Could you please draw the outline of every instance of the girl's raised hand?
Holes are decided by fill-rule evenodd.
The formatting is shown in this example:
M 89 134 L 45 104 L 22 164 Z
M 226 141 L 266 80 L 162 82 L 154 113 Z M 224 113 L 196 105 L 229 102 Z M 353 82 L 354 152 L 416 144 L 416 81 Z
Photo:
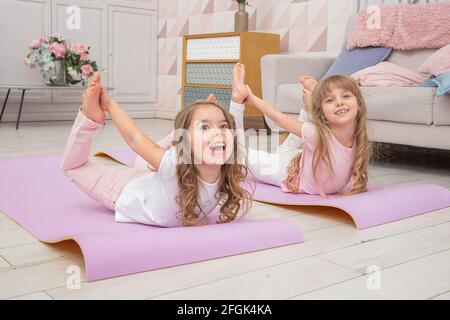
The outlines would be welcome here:
M 256 100 L 257 100 L 257 98 L 253 93 L 251 89 L 248 85 L 245 85 L 246 89 L 248 93 L 248 95 L 245 101 L 247 103 L 253 106 L 257 107 L 258 104 Z
M 244 64 L 236 63 L 233 70 L 232 93 L 232 101 L 236 103 L 242 104 L 247 98 L 249 94 L 248 90 L 244 82 L 245 78 L 245 68 Z
M 306 112 L 309 113 L 312 111 L 312 102 L 311 93 L 309 90 L 305 89 L 303 90 L 302 99 L 304 103 L 304 107 Z
M 100 90 L 101 88 L 100 95 L 100 106 L 104 111 L 108 111 L 108 109 L 112 100 L 109 96 L 108 92 L 105 86 L 101 85 Z

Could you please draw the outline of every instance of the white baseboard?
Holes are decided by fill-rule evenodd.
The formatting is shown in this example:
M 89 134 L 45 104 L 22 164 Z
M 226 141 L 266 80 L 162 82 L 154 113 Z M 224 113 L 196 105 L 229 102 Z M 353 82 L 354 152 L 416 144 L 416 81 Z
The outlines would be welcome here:
M 74 120 L 79 109 L 79 105 L 71 104 L 36 104 L 24 104 L 22 111 L 20 122 L 35 121 L 59 121 Z M 122 106 L 132 118 L 156 118 L 156 109 L 155 105 L 146 103 L 141 104 L 133 103 L 121 103 Z M 1 122 L 16 122 L 19 110 L 19 106 L 18 103 L 9 103 L 9 100 L 5 110 Z M 106 119 L 110 119 L 109 115 Z
M 69 103 L 60 104 L 38 103 L 24 103 L 20 120 L 21 122 L 34 121 L 70 121 L 74 119 L 80 106 L 81 105 Z M 157 109 L 154 104 L 142 103 L 121 103 L 121 105 L 131 117 L 139 119 L 144 118 L 154 119 L 156 118 L 161 119 L 174 120 L 178 112 L 177 110 Z M 5 111 L 2 118 L 1 122 L 16 122 L 19 109 L 19 103 L 14 101 L 8 101 Z M 106 119 L 111 119 L 108 115 Z
M 163 119 L 174 120 L 178 112 L 179 111 L 171 110 L 156 110 L 156 118 Z

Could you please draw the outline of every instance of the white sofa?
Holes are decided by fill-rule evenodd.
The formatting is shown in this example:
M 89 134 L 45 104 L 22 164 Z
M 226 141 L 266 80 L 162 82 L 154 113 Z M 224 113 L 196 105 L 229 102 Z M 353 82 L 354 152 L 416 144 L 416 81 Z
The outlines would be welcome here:
M 362 86 L 368 109 L 368 134 L 371 141 L 450 150 L 450 95 L 436 96 L 436 88 L 430 87 L 370 87 Z M 302 88 L 298 81 L 298 77 L 303 74 L 312 76 L 318 80 L 322 77 L 335 60 L 336 55 L 325 53 L 305 53 L 301 54 L 282 55 L 278 54 L 264 56 L 261 60 L 262 84 L 263 98 L 288 115 L 297 118 L 300 111 L 304 106 L 301 97 Z M 413 71 L 418 72 L 420 65 L 434 50 L 397 51 L 393 50 L 387 61 L 403 66 Z M 280 129 L 269 119 L 265 117 L 266 124 L 272 129 Z M 350 17 L 347 28 L 347 33 L 353 21 L 354 17 Z

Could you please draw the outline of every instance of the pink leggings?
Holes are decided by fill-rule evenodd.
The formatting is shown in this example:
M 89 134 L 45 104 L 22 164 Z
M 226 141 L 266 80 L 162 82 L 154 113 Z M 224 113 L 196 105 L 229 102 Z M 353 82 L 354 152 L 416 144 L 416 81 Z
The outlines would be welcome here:
M 115 203 L 125 185 L 132 180 L 140 176 L 147 174 L 151 174 L 149 170 L 135 168 L 117 163 L 112 160 L 107 160 L 103 158 L 94 157 L 90 158 L 93 134 L 102 125 L 88 118 L 79 110 L 66 144 L 62 162 L 60 166 L 68 178 L 78 186 L 83 191 L 93 199 L 105 207 L 114 210 Z

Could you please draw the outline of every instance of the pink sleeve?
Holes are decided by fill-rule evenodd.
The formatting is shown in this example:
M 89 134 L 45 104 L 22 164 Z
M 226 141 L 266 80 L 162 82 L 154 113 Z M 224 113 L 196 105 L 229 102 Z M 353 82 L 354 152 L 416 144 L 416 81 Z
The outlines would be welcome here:
M 316 141 L 316 130 L 315 126 L 311 123 L 307 122 L 304 122 L 303 125 L 302 132 L 302 136 L 305 144 L 306 144 L 311 147 L 315 145 Z

